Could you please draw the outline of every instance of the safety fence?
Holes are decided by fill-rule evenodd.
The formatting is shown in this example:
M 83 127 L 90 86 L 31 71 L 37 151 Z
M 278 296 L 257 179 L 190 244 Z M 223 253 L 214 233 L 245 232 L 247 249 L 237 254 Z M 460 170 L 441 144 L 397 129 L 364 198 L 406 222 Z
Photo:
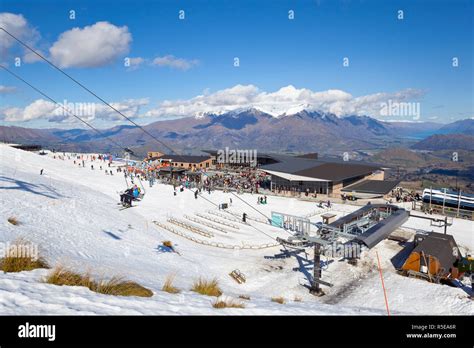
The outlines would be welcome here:
M 168 217 L 167 221 L 176 225 L 184 228 L 190 231 L 209 238 L 214 237 L 214 234 L 203 229 L 195 225 L 191 224 L 179 219 L 177 219 L 173 217 Z
M 195 213 L 196 216 L 221 224 L 235 229 L 239 229 L 239 226 L 233 223 L 228 221 L 224 221 L 201 213 Z
M 256 245 L 234 245 L 214 242 L 210 242 L 206 240 L 202 240 L 189 235 L 172 227 L 172 226 L 162 223 L 158 221 L 153 221 L 153 223 L 162 228 L 168 231 L 187 239 L 199 244 L 220 248 L 224 249 L 239 250 L 256 250 L 268 248 L 275 247 L 280 245 L 280 243 L 271 243 Z
M 256 217 L 250 216 L 247 214 L 246 218 L 249 220 L 255 221 L 260 223 L 269 224 L 269 220 L 268 219 L 264 219 Z M 242 214 L 228 210 L 227 211 L 234 216 L 238 217 L 242 217 Z
M 245 225 L 248 225 L 248 223 L 243 222 L 241 219 L 237 218 L 234 217 L 227 213 L 223 213 L 219 211 L 212 210 L 208 210 L 207 213 L 210 214 L 223 218 L 223 219 L 238 223 Z
M 228 233 L 231 232 L 227 230 L 222 227 L 212 223 L 206 220 L 203 220 L 196 217 L 195 216 L 183 215 L 183 217 L 189 220 L 200 224 L 214 229 L 224 233 Z
M 327 211 L 331 210 L 332 209 L 325 207 L 327 208 L 323 208 L 315 210 L 309 213 L 302 216 L 302 217 L 307 218 L 309 218 L 320 214 Z

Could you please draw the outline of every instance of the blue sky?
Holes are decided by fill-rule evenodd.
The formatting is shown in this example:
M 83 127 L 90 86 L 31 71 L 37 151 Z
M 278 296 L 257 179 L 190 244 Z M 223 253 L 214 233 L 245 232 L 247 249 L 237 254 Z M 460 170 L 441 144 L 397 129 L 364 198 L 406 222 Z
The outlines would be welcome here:
M 278 1 L 142 1 L 23 1 L 1 0 L 0 12 L 24 16 L 25 28 L 17 28 L 18 35 L 63 67 L 68 72 L 107 100 L 118 103 L 141 123 L 147 123 L 164 117 L 185 116 L 261 102 L 265 110 L 274 98 L 282 106 L 278 110 L 307 101 L 334 113 L 369 113 L 386 100 L 420 102 L 422 119 L 444 122 L 473 117 L 473 1 L 439 1 Z M 13 59 L 25 53 L 19 46 L 6 42 L 3 46 L 1 62 L 58 101 L 83 102 L 97 102 L 93 98 L 44 63 L 31 61 L 15 68 Z M 0 96 L 2 110 L 9 109 L 9 117 L 1 116 L 4 124 L 34 127 L 70 127 L 67 122 L 52 122 L 47 114 L 25 112 L 26 106 L 43 97 L 0 70 L 0 85 L 6 88 Z M 102 64 L 87 63 L 89 58 L 85 57 L 81 66 L 73 62 L 77 56 L 91 54 L 80 45 L 66 40 L 58 43 L 60 35 L 76 27 L 80 31 L 99 22 L 121 29 L 117 40 L 131 39 L 127 42 L 111 46 L 121 48 Z M 90 120 L 102 127 L 117 124 L 115 118 L 104 111 L 105 115 Z M 123 66 L 124 57 L 141 58 L 144 62 L 132 69 Z M 49 50 L 56 44 L 61 49 L 77 50 L 60 59 Z M 303 95 L 339 89 L 338 95 L 314 94 L 308 99 Z M 397 10 L 404 10 L 404 20 L 397 19 Z M 453 56 L 459 58 L 459 67 L 452 67 Z M 185 20 L 178 19 L 179 10 L 185 10 Z M 288 20 L 288 10 L 294 10 L 295 18 Z M 344 56 L 349 58 L 349 67 L 342 66 Z M 76 20 L 68 18 L 71 8 L 76 14 Z M 235 56 L 240 59 L 240 67 L 233 66 Z M 295 87 L 278 93 L 280 89 L 290 85 Z M 156 57 L 161 58 L 161 64 L 152 64 Z M 99 40 L 100 35 L 94 35 L 90 40 Z M 170 101 L 167 108 L 162 104 L 164 100 Z M 231 88 L 239 85 L 253 88 Z M 282 102 L 292 98 L 288 105 Z

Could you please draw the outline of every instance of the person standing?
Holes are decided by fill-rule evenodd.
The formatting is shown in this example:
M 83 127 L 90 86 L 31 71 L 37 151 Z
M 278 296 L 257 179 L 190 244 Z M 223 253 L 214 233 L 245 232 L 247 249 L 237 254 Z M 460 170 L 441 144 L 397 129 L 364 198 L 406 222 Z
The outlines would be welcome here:
M 40 171 L 40 175 L 43 175 L 43 170 L 45 169 L 41 169 Z

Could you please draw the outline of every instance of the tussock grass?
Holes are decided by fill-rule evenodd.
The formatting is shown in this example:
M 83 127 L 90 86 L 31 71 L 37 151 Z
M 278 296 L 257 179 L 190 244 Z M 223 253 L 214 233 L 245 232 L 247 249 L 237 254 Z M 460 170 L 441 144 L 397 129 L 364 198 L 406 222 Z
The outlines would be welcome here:
M 212 305 L 213 307 L 217 309 L 230 308 L 245 308 L 245 305 L 242 303 L 237 301 L 231 300 L 227 300 L 217 299 Z
M 173 285 L 173 283 L 175 276 L 173 275 L 169 275 L 166 279 L 164 284 L 161 290 L 172 294 L 176 294 L 180 292 L 180 290 Z
M 0 258 L 0 269 L 6 272 L 14 272 L 29 271 L 40 268 L 49 268 L 48 264 L 44 258 L 37 255 L 32 255 L 34 249 L 30 242 L 24 239 L 20 238 L 15 241 L 9 246 L 5 252 L 5 257 Z
M 108 295 L 123 296 L 128 296 L 151 297 L 153 292 L 137 283 L 123 279 L 122 277 L 113 277 L 107 280 L 94 281 L 88 273 L 82 274 L 71 271 L 61 266 L 57 266 L 44 280 L 45 283 L 57 285 L 78 286 L 86 287 L 95 292 Z
M 149 297 L 153 296 L 153 292 L 146 288 L 135 282 L 126 280 L 121 277 L 113 277 L 108 280 L 102 280 L 97 283 L 92 283 L 96 286 L 92 286 L 91 290 L 102 294 L 118 296 L 130 296 Z
M 250 296 L 246 295 L 239 295 L 238 297 L 239 299 L 250 300 L 251 299 Z
M 193 291 L 203 295 L 211 296 L 215 296 L 217 297 L 222 295 L 222 291 L 219 286 L 218 283 L 217 279 L 207 280 L 200 278 L 199 279 L 195 281 L 191 289 Z
M 7 221 L 11 224 L 17 226 L 15 225 L 19 225 L 19 222 L 16 217 L 12 216 L 8 218 Z
M 45 283 L 57 285 L 62 286 L 62 285 L 71 286 L 82 286 L 90 288 L 93 287 L 93 281 L 89 274 L 81 274 L 71 271 L 67 269 L 62 266 L 57 266 L 48 274 L 44 280 Z
M 282 297 L 272 297 L 271 300 L 273 302 L 280 303 L 278 304 L 283 304 L 285 303 L 285 299 Z

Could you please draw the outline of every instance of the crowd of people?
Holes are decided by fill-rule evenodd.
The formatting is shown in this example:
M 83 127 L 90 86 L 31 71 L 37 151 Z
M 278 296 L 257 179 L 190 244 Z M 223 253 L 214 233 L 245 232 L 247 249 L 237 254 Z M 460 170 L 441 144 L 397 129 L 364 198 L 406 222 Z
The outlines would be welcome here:
M 55 153 L 54 158 L 73 160 L 74 164 L 84 168 L 88 164 L 91 170 L 104 170 L 106 175 L 123 174 L 128 188 L 120 194 L 120 202 L 125 205 L 131 205 L 132 201 L 144 193 L 143 184 L 148 182 L 149 187 L 153 187 L 157 182 L 173 186 L 173 196 L 187 189 L 193 190 L 196 200 L 201 192 L 210 194 L 217 189 L 226 192 L 233 191 L 239 193 L 249 193 L 258 195 L 257 204 L 267 204 L 267 194 L 271 192 L 276 195 L 317 197 L 316 189 L 313 193 L 309 189 L 300 190 L 296 187 L 275 186 L 271 187 L 271 181 L 268 175 L 254 168 L 234 168 L 222 171 L 184 171 L 160 170 L 164 167 L 153 166 L 145 162 L 129 161 L 120 165 L 113 164 L 113 156 L 105 154 L 59 154 Z M 325 206 L 330 206 L 330 202 L 323 202 Z M 322 200 L 319 205 L 322 206 Z
M 420 193 L 413 191 L 409 192 L 400 187 L 397 187 L 391 191 L 391 196 L 395 199 L 397 203 L 402 202 L 407 202 L 420 201 L 422 198 Z

